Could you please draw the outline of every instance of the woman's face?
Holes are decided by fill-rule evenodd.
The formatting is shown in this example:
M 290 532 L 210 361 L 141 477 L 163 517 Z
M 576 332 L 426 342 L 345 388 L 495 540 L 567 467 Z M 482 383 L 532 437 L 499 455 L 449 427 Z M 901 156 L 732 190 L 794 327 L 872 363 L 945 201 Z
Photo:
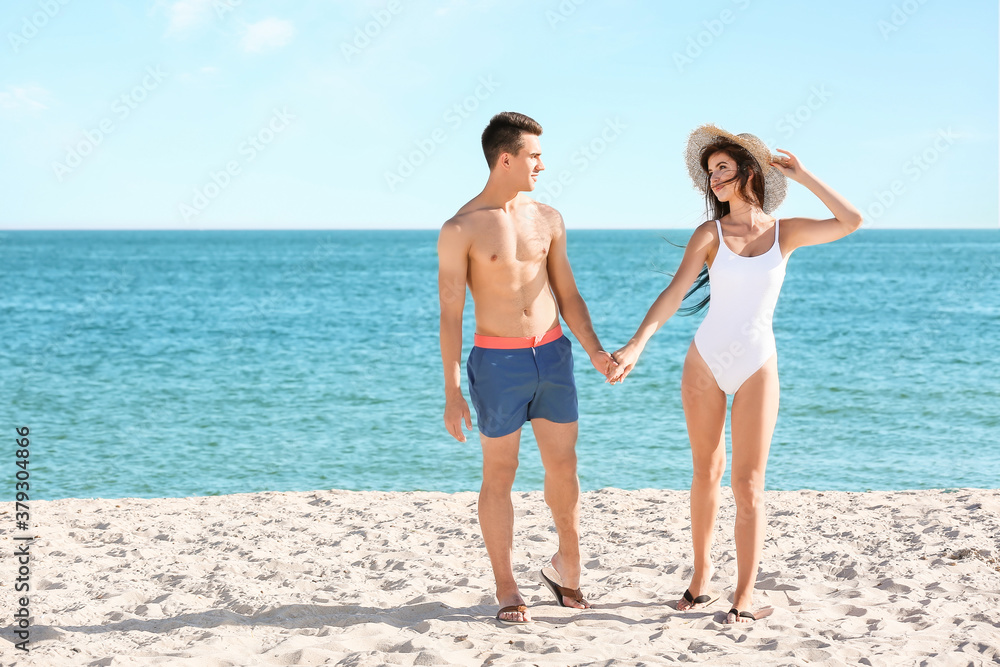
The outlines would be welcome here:
M 721 202 L 728 202 L 739 197 L 738 190 L 738 175 L 736 162 L 727 152 L 719 151 L 709 157 L 708 164 L 709 184 L 716 198 Z

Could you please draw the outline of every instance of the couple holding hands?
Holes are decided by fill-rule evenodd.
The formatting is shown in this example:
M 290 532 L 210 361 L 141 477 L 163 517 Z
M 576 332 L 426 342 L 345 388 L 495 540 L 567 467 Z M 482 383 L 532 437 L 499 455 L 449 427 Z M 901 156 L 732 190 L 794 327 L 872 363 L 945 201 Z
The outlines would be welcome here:
M 731 412 L 732 458 L 731 483 L 736 505 L 735 535 L 738 575 L 727 623 L 752 623 L 754 587 L 764 539 L 765 519 L 763 496 L 766 463 L 780 399 L 776 354 L 771 322 L 789 255 L 796 248 L 835 241 L 860 228 L 862 216 L 855 207 L 805 169 L 791 152 L 777 157 L 753 134 L 734 135 L 708 124 L 690 134 L 685 157 L 689 174 L 705 195 L 711 219 L 694 229 L 679 267 L 628 343 L 613 354 L 602 349 L 568 261 L 565 227 L 559 212 L 528 197 L 542 169 L 539 123 L 522 114 L 507 111 L 493 116 L 481 140 L 491 173 L 483 190 L 443 225 L 438 239 L 441 349 L 445 376 L 445 425 L 451 435 L 464 443 L 463 424 L 471 430 L 471 413 L 461 391 L 462 318 L 467 286 L 474 300 L 476 335 L 466 366 L 483 451 L 483 480 L 477 509 L 496 582 L 499 621 L 512 625 L 532 621 L 512 573 L 513 507 L 511 499 L 522 425 L 530 419 L 545 471 L 544 494 L 558 534 L 559 548 L 540 576 L 562 607 L 590 608 L 580 589 L 581 563 L 579 544 L 580 493 L 575 446 L 579 429 L 571 343 L 561 332 L 560 315 L 608 383 L 621 383 L 634 368 L 651 336 L 703 285 L 710 284 L 710 297 L 685 309 L 696 312 L 708 304 L 708 312 L 686 353 L 681 382 L 681 395 L 693 458 L 691 509 L 694 568 L 689 586 L 675 606 L 681 611 L 706 606 L 721 596 L 711 588 L 713 569 L 710 552 L 726 461 L 725 426 L 728 393 L 734 395 Z M 833 217 L 774 219 L 770 214 L 785 197 L 786 177 L 805 186 L 827 206 Z

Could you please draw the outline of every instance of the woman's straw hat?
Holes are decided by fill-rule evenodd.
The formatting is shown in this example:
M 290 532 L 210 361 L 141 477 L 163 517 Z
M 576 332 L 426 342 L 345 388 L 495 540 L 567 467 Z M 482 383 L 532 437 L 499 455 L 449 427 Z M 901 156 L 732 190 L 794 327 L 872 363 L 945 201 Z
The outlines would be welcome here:
M 694 130 L 689 137 L 685 154 L 687 169 L 695 185 L 702 193 L 706 193 L 707 173 L 702 169 L 700 161 L 703 150 L 708 146 L 722 139 L 728 140 L 746 149 L 757 162 L 764 176 L 764 190 L 765 196 L 762 208 L 764 212 L 769 214 L 779 206 L 786 194 L 786 176 L 770 162 L 780 160 L 781 156 L 773 155 L 764 142 L 754 135 L 747 133 L 734 135 L 711 124 L 706 124 Z

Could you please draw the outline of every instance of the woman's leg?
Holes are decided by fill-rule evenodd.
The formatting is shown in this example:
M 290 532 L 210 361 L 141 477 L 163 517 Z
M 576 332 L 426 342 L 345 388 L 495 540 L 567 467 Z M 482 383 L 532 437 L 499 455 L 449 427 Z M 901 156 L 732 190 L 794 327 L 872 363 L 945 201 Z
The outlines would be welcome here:
M 693 458 L 693 474 L 690 499 L 694 565 L 694 572 L 688 589 L 694 598 L 708 593 L 713 570 L 710 553 L 715 523 L 719 505 L 720 485 L 726 462 L 724 434 L 726 413 L 726 395 L 719 387 L 709 367 L 692 342 L 686 357 L 681 382 L 681 395 Z M 693 608 L 691 604 L 682 598 L 676 605 L 679 610 Z
M 735 528 L 738 574 L 733 606 L 742 611 L 750 611 L 753 604 L 753 593 L 764 540 L 765 524 L 764 492 L 766 463 L 778 412 L 779 390 L 776 355 L 772 355 L 763 367 L 746 380 L 734 396 L 731 419 L 732 453 L 731 483 L 737 508 Z M 729 616 L 726 622 L 749 622 Z

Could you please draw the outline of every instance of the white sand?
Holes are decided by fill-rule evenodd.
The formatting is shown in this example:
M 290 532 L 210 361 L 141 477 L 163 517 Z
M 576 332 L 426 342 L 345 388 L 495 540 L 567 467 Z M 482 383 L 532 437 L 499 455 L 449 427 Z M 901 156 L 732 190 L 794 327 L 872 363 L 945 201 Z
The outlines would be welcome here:
M 516 494 L 515 555 L 519 580 L 536 622 L 526 627 L 498 626 L 488 561 L 475 517 L 476 494 L 349 492 L 265 493 L 189 499 L 64 500 L 32 503 L 38 539 L 33 545 L 32 651 L 26 656 L 12 648 L 13 559 L 4 558 L 1 603 L 0 662 L 4 665 L 387 665 L 638 665 L 700 662 L 715 665 L 974 665 L 1000 663 L 1000 490 L 847 493 L 768 492 L 769 533 L 758 579 L 758 605 L 774 611 L 751 626 L 724 626 L 735 577 L 731 497 L 726 489 L 716 543 L 717 585 L 725 597 L 707 610 L 679 613 L 672 606 L 686 586 L 690 563 L 687 492 L 603 490 L 584 494 L 584 591 L 596 608 L 585 612 L 559 608 L 533 577 L 557 546 L 541 493 Z M 5 555 L 13 550 L 10 512 L 0 514 L 0 547 Z

